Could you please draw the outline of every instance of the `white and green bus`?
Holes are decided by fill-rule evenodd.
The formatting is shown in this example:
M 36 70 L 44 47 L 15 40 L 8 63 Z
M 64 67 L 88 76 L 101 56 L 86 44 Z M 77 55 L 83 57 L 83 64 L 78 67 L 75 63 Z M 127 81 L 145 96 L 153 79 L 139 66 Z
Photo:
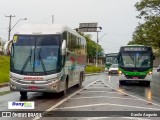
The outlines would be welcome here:
M 152 81 L 152 77 L 153 63 L 154 57 L 153 52 L 151 47 L 142 45 L 128 45 L 126 46 L 122 46 L 120 49 L 118 57 L 118 61 L 119 81 L 119 85 L 124 84 L 125 81 L 139 82 L 144 84 L 148 86 L 150 86 L 150 82 Z
M 105 55 L 105 69 L 107 72 L 112 64 L 117 64 L 117 59 L 118 53 L 109 53 Z
M 65 94 L 67 89 L 75 85 L 80 86 L 85 78 L 86 53 L 86 42 L 85 38 L 75 31 L 63 25 L 51 25 L 25 25 L 21 27 L 16 31 L 12 40 L 6 43 L 5 48 L 6 55 L 11 42 L 10 72 L 10 87 L 11 91 L 19 91 L 22 96 L 26 96 L 28 92 L 50 92 L 63 93 Z

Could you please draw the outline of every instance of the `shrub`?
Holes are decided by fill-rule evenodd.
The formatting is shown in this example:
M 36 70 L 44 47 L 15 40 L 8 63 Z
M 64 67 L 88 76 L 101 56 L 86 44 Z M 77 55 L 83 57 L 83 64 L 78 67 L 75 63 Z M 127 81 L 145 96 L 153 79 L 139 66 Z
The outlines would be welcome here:
M 92 66 L 87 66 L 86 69 L 86 73 L 90 73 L 103 72 L 104 71 L 104 67 L 100 67 Z
M 9 76 L 10 68 L 9 70 L 10 60 L 9 61 L 10 57 L 8 56 L 0 56 L 0 83 L 7 82 L 9 81 Z

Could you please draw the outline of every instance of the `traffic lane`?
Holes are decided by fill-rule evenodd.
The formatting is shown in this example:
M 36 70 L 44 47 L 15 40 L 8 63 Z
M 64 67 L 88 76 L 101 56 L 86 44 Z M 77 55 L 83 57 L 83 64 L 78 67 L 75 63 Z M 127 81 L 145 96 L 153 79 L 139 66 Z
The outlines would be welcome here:
M 70 97 L 57 106 L 50 108 L 46 111 L 51 111 L 51 113 L 47 114 L 46 113 L 47 117 L 48 120 L 48 117 L 54 117 L 52 116 L 55 111 L 83 111 L 89 112 L 86 114 L 90 114 L 91 111 L 134 111 L 146 111 L 160 110 L 160 106 L 159 106 L 155 104 L 148 104 L 148 102 L 128 95 L 116 89 L 114 89 L 107 84 L 104 83 L 105 79 L 104 81 L 103 77 L 101 81 L 97 81 L 91 85 L 84 88 L 80 91 L 74 95 Z M 115 118 L 113 117 L 103 117 L 105 118 L 115 120 Z M 103 92 L 101 89 L 98 89 L 98 93 L 96 88 L 101 88 L 99 87 L 103 88 Z M 75 116 L 74 112 L 72 114 L 72 112 L 69 114 L 74 115 L 71 117 Z M 55 119 L 61 120 L 63 118 L 54 118 Z M 65 118 L 66 120 L 70 120 L 72 118 Z M 40 118 L 37 119 L 46 119 L 45 117 L 43 118 L 44 117 Z M 109 93 L 112 92 L 117 92 L 113 94 L 111 94 Z M 93 116 L 98 116 L 98 114 L 94 114 Z M 81 119 L 80 116 L 77 118 L 74 119 Z M 87 117 L 82 119 L 91 119 Z M 99 117 L 95 119 L 101 119 Z M 122 117 L 123 120 L 123 118 L 127 119 L 128 118 Z M 93 94 L 88 94 L 88 93 L 92 93 Z M 100 97 L 100 93 L 102 94 Z M 125 113 L 126 112 L 122 113 L 125 114 Z M 63 114 L 60 115 L 63 116 Z M 87 97 L 86 95 L 87 93 Z M 116 97 L 115 95 L 116 93 Z
M 66 95 L 64 96 L 60 96 L 56 94 L 45 94 L 37 92 L 32 92 L 34 93 L 30 92 L 28 93 L 27 98 L 22 98 L 19 93 L 20 92 L 12 92 L 8 94 L 0 96 L 0 105 L 1 111 L 7 111 L 8 109 L 8 101 L 34 101 L 35 103 L 35 107 L 34 111 L 39 111 L 39 110 L 43 111 L 50 107 L 51 106 L 55 104 L 63 99 L 67 97 L 71 94 L 80 89 L 76 87 L 71 87 L 73 88 L 68 89 L 68 91 Z M 99 75 L 94 75 L 96 76 L 86 76 L 86 78 L 84 82 L 82 83 L 82 87 L 83 87 L 95 80 L 97 80 L 99 77 Z
M 104 74 L 104 78 L 107 78 L 105 82 L 111 86 L 115 88 L 128 93 L 139 97 L 145 99 L 149 101 L 153 101 L 154 102 L 160 103 L 160 88 L 159 90 L 160 86 L 160 73 L 156 72 L 156 70 L 154 70 L 153 73 L 153 79 L 151 83 L 150 87 L 148 87 L 138 83 L 129 83 L 129 82 L 124 85 L 119 86 L 118 75 L 116 75 L 108 76 L 108 74 Z

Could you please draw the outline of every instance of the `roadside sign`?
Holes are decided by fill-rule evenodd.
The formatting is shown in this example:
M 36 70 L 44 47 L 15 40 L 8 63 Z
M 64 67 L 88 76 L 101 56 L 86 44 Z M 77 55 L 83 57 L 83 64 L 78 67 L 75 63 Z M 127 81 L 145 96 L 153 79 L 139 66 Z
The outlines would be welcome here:
M 98 23 L 80 23 L 79 26 L 78 31 L 81 32 L 97 32 L 97 29 Z

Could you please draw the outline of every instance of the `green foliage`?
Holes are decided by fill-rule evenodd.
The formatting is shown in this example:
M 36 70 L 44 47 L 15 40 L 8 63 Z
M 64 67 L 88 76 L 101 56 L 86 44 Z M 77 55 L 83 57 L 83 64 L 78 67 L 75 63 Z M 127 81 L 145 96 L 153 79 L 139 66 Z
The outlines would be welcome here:
M 92 73 L 103 72 L 104 71 L 104 67 L 100 67 L 92 66 L 87 66 L 86 69 L 86 73 Z
M 9 81 L 9 70 L 10 72 L 9 68 L 10 60 L 9 61 L 10 57 L 8 56 L 0 56 L 0 83 L 7 82 Z
M 135 5 L 136 9 L 140 12 L 139 16 L 136 17 L 140 18 L 144 17 L 145 19 L 149 19 L 151 15 L 152 16 L 156 16 L 154 17 L 160 16 L 160 0 L 141 0 L 141 2 L 137 2 Z
M 133 39 L 127 44 L 139 44 L 151 46 L 153 47 L 155 55 L 160 56 L 160 0 L 142 0 L 141 2 L 137 2 L 135 6 L 138 11 L 140 12 L 139 16 L 137 16 L 138 18 L 146 20 L 145 21 L 145 22 L 140 24 L 136 27 L 135 32 L 133 34 Z

